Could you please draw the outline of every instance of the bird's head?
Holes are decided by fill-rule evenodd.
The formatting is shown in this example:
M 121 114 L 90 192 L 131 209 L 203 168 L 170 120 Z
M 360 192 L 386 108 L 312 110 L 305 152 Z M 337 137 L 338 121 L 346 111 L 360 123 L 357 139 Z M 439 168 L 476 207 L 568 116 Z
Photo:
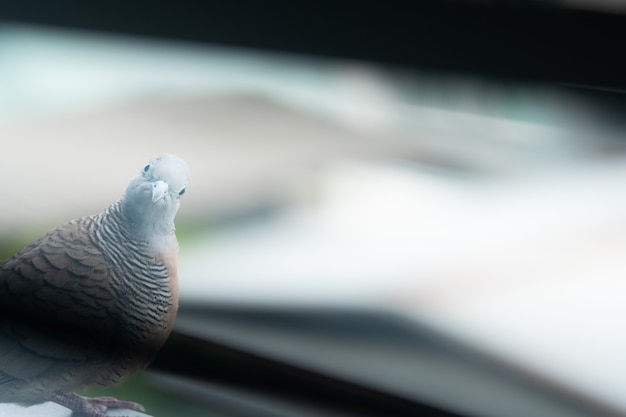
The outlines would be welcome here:
M 172 233 L 174 218 L 179 207 L 179 200 L 185 192 L 189 179 L 189 170 L 187 165 L 182 159 L 170 154 L 162 154 L 152 160 L 144 166 L 139 174 L 131 180 L 126 189 L 122 202 L 122 209 L 124 214 L 137 236 L 143 240 L 152 241 L 155 236 L 158 240 L 159 235 Z
M 149 188 L 152 203 L 165 205 L 174 203 L 178 204 L 180 197 L 185 193 L 189 178 L 189 171 L 187 165 L 182 159 L 170 154 L 163 154 L 151 160 L 141 171 L 141 178 L 138 184 L 144 194 Z

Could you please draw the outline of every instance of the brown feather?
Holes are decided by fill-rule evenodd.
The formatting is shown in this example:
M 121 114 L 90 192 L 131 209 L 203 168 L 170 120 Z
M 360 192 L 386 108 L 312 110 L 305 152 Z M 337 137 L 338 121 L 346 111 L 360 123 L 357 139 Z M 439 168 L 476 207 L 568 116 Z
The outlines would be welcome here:
M 77 379 L 68 377 L 82 369 L 97 371 L 108 360 L 120 352 L 116 342 L 120 324 L 108 276 L 112 272 L 102 253 L 93 243 L 87 231 L 91 218 L 83 218 L 66 224 L 48 233 L 0 265 L 0 382 L 0 401 L 23 402 L 42 402 L 48 394 L 45 385 L 66 391 L 72 391 L 90 382 L 87 377 Z M 33 389 L 24 389 L 24 384 L 30 385 Z

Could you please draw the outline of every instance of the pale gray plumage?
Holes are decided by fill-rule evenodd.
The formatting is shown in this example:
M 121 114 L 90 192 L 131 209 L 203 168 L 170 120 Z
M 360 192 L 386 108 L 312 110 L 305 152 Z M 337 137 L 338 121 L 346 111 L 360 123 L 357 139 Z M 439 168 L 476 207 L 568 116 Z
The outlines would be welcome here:
M 140 405 L 104 397 L 100 399 L 84 399 L 71 392 L 89 386 L 109 386 L 119 383 L 147 365 L 158 351 L 171 331 L 178 305 L 177 262 L 178 245 L 174 231 L 174 218 L 188 181 L 188 168 L 184 161 L 172 155 L 163 154 L 151 161 L 128 185 L 123 197 L 99 214 L 73 220 L 51 231 L 0 265 L 0 401 L 30 405 L 52 400 L 91 417 L 102 417 L 107 407 L 125 407 L 141 409 Z

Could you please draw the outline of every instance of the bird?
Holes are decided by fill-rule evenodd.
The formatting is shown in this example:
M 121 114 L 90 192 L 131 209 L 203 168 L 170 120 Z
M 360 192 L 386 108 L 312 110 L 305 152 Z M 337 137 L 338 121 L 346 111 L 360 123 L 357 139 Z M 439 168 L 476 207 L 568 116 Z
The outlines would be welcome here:
M 128 184 L 121 198 L 97 214 L 74 219 L 48 232 L 0 264 L 0 403 L 14 403 L 24 407 L 52 401 L 87 417 L 105 417 L 107 408 L 125 408 L 138 411 L 146 411 L 140 404 L 111 397 L 84 397 L 74 392 L 89 387 L 109 387 L 118 384 L 147 366 L 157 354 L 172 330 L 178 307 L 177 241 L 174 220 L 189 180 L 189 167 L 183 160 L 171 154 L 162 154 L 148 162 Z

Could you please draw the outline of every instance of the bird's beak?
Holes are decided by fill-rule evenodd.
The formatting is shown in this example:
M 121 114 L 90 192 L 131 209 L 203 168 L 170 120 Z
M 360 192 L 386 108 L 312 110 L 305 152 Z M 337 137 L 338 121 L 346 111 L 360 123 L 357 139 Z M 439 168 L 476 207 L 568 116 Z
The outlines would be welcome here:
M 169 187 L 167 183 L 163 181 L 159 180 L 153 184 L 152 189 L 152 202 L 154 203 L 166 196 L 169 191 Z

